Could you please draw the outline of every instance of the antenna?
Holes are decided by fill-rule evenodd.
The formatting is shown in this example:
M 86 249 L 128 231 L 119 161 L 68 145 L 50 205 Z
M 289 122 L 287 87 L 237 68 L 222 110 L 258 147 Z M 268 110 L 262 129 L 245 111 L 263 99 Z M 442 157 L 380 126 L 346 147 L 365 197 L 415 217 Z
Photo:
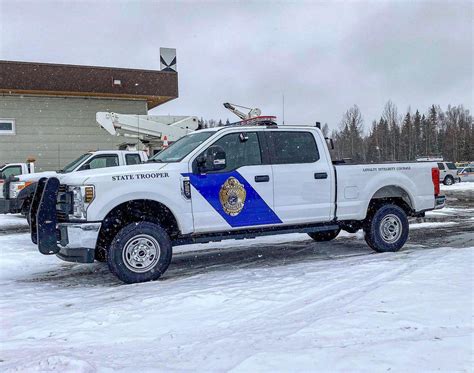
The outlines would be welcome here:
M 282 113 L 283 123 L 282 123 L 284 126 L 285 122 L 285 98 L 283 93 L 282 98 Z

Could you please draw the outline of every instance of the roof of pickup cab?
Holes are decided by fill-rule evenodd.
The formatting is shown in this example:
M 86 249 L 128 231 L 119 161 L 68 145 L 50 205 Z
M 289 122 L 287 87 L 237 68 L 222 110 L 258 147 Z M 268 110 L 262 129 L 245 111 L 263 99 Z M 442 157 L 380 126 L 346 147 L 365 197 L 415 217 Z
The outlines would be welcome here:
M 238 125 L 230 125 L 219 127 L 214 127 L 214 128 L 199 130 L 202 131 L 220 131 L 226 129 L 236 129 L 236 128 L 244 130 L 248 130 L 248 131 L 256 129 L 264 129 L 273 130 L 277 129 L 288 130 L 296 129 L 300 130 L 303 129 L 305 130 L 320 129 L 315 126 L 305 125 L 273 125 L 269 126 L 259 125 L 261 126 L 255 125 L 247 125 L 245 126 L 236 124 Z
M 145 151 L 139 150 L 99 150 L 95 151 L 90 151 L 86 153 L 91 154 L 108 154 L 112 153 L 117 154 L 128 154 L 132 153 L 134 154 L 138 153 L 142 153 Z

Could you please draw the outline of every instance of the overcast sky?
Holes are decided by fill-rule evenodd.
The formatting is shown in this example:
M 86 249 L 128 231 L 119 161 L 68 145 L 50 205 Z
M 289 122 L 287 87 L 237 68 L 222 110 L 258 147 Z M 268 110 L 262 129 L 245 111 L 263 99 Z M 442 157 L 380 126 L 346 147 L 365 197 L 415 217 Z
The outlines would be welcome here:
M 303 123 L 326 122 L 332 127 L 337 126 L 345 110 L 355 103 L 360 107 L 367 127 L 381 112 L 386 101 L 391 99 L 402 112 L 410 106 L 424 111 L 433 103 L 443 106 L 461 104 L 473 111 L 473 2 L 428 2 L 424 1 L 382 2 L 287 2 L 265 1 L 216 2 L 206 1 L 180 2 L 143 1 L 38 1 L 0 0 L 0 59 L 153 69 L 159 69 L 159 46 L 177 48 L 180 98 L 152 111 L 157 113 L 181 115 L 187 114 L 207 118 L 236 119 L 221 104 L 226 101 L 262 109 L 263 114 L 282 116 L 282 95 L 285 95 L 285 123 Z

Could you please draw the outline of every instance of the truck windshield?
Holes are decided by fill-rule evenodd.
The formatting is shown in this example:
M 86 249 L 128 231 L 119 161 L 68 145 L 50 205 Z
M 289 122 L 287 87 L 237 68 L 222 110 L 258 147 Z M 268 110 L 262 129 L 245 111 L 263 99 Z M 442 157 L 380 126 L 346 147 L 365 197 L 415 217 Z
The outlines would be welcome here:
M 197 132 L 186 136 L 180 139 L 172 144 L 167 148 L 161 151 L 154 156 L 147 161 L 149 162 L 161 162 L 165 163 L 174 162 L 179 162 L 191 152 L 195 149 L 206 140 L 216 132 L 206 131 L 204 132 Z
M 91 154 L 89 153 L 85 153 L 73 161 L 68 164 L 62 169 L 57 172 L 64 173 L 68 173 L 72 171 L 81 163 L 87 158 L 91 156 Z

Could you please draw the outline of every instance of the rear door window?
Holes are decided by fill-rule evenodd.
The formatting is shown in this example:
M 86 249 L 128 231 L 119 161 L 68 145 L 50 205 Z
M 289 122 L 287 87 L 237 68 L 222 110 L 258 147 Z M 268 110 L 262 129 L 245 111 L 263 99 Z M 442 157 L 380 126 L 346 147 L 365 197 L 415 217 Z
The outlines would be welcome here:
M 441 170 L 445 170 L 445 167 L 443 163 L 438 163 L 438 168 Z
M 142 163 L 141 162 L 140 155 L 138 154 L 126 154 L 125 156 L 126 160 L 126 164 L 129 165 L 133 165 Z
M 457 170 L 457 168 L 454 163 L 448 163 L 446 164 L 448 168 L 448 169 L 453 170 Z
M 269 134 L 273 148 L 273 164 L 289 164 L 312 163 L 319 160 L 319 154 L 315 139 L 312 133 L 308 132 L 296 131 L 292 132 L 286 131 L 271 131 Z

